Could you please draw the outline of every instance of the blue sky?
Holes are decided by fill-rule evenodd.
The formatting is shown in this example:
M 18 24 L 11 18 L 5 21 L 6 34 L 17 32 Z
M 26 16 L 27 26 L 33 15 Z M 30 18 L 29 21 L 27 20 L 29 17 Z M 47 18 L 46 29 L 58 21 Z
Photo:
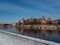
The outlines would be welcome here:
M 0 23 L 15 23 L 22 19 L 23 18 L 27 19 L 25 18 L 31 18 L 31 17 L 35 18 L 39 18 L 43 16 L 50 17 L 53 19 L 60 19 L 60 0 L 0 0 Z

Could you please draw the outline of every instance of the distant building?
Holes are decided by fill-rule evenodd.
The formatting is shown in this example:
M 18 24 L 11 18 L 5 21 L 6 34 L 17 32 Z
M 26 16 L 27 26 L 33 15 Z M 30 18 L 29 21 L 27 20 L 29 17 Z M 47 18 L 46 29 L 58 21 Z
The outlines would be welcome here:
M 23 19 L 16 24 L 17 25 L 55 25 L 60 24 L 60 21 L 54 20 L 53 20 L 49 17 L 46 19 L 43 15 L 42 18 L 36 19 L 38 18 L 33 18 L 27 19 L 21 18 Z
M 43 16 L 41 19 L 41 25 L 46 25 L 47 23 L 46 18 Z
M 11 26 L 15 27 L 16 25 L 16 23 L 12 23 Z
M 47 19 L 47 23 L 48 25 L 52 25 L 52 20 L 49 16 Z

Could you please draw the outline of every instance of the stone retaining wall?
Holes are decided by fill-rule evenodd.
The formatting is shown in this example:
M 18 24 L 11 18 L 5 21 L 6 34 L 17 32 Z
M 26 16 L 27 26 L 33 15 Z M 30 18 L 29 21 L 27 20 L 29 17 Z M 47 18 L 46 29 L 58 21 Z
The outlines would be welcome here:
M 23 29 L 44 29 L 53 30 L 57 30 L 58 29 L 59 30 L 60 29 L 60 25 L 55 26 L 57 25 L 20 25 L 20 28 Z

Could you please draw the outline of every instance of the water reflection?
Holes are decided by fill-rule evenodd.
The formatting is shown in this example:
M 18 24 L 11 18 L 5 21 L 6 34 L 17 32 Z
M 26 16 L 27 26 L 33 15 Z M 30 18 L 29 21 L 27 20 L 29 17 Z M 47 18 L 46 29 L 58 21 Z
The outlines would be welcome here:
M 18 30 L 22 33 L 21 34 L 33 37 L 41 39 L 43 39 L 56 42 L 60 43 L 60 39 L 59 41 L 60 37 L 60 30 L 45 30 L 47 29 L 41 30 L 36 30 L 30 29 L 32 30 L 23 29 Z
M 43 39 L 51 41 L 60 43 L 60 39 L 59 41 L 60 37 L 60 30 L 45 30 L 47 29 L 41 30 L 36 30 L 30 29 L 32 30 L 22 29 L 14 27 L 11 27 L 9 26 L 7 27 L 0 28 L 1 29 L 5 31 L 12 32 L 13 33 L 20 34 L 33 37 L 41 39 Z
M 33 30 L 21 29 L 20 30 L 16 29 L 20 32 L 23 33 L 32 34 L 36 34 L 34 35 L 38 34 L 45 35 L 46 34 L 50 35 L 54 33 L 57 34 L 59 34 L 60 36 L 60 30 L 45 30 L 47 29 L 41 30 Z

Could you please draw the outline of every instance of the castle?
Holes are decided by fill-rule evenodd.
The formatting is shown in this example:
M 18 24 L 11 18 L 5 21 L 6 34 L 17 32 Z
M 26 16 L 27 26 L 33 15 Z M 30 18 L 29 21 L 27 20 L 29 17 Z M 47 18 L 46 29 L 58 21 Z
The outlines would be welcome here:
M 16 24 L 20 25 L 59 25 L 60 23 L 60 21 L 57 21 L 53 20 L 49 17 L 46 19 L 43 15 L 42 18 L 37 19 L 35 18 L 26 19 L 22 18 L 23 19 Z

